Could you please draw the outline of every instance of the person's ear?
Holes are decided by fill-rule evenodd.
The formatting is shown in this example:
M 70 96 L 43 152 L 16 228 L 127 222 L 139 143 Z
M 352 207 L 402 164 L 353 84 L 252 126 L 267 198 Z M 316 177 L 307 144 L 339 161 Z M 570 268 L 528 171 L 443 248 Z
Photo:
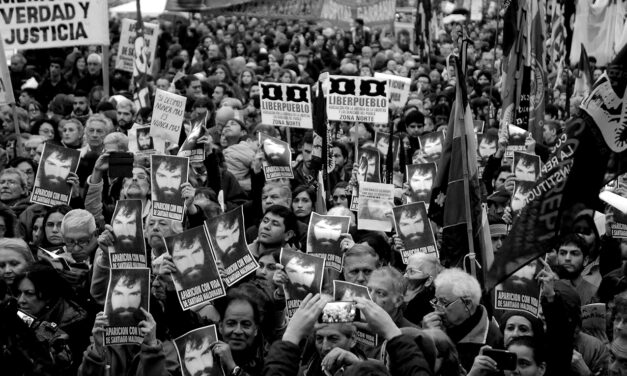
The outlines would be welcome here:
M 541 362 L 538 367 L 538 375 L 540 376 L 544 376 L 544 375 L 546 371 L 546 364 L 545 362 Z
M 295 234 L 293 230 L 288 230 L 287 232 L 286 230 L 284 237 L 284 241 L 286 241 L 286 242 L 291 239 L 291 238 L 295 236 Z

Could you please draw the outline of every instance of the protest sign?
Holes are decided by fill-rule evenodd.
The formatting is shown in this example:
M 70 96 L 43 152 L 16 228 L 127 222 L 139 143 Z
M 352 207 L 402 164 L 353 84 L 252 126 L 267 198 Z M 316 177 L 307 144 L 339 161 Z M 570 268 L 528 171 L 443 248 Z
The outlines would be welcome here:
M 420 135 L 418 138 L 420 146 L 420 153 L 423 159 L 429 162 L 434 162 L 438 163 L 442 154 L 444 141 L 444 133 L 440 131 Z
M 190 163 L 204 162 L 205 156 L 204 143 L 197 143 L 198 139 L 206 134 L 206 129 L 205 127 L 207 114 L 200 115 L 199 118 L 193 119 L 191 124 L 192 128 L 183 144 L 178 151 L 177 156 L 190 158 Z
M 0 58 L 0 105 L 9 104 L 15 103 L 15 101 L 10 74 L 7 64 L 6 58 Z M 6 56 L 2 40 L 2 36 L 0 34 L 0 57 L 4 57 Z
M 185 107 L 187 98 L 182 96 L 157 89 L 155 97 L 155 102 L 151 122 L 151 134 L 153 138 L 158 138 L 164 142 L 169 142 L 173 144 L 178 144 L 185 112 Z
M 109 36 L 108 9 L 106 0 L 52 0 L 47 2 L 3 1 L 0 5 L 0 11 L 2 18 L 0 25 L 0 34 L 3 38 L 5 48 L 18 50 L 66 47 L 73 47 L 85 45 L 109 45 Z
M 307 240 L 307 253 L 319 257 L 325 258 L 326 262 L 325 266 L 336 270 L 341 273 L 343 261 L 343 252 L 340 247 L 340 244 L 342 239 L 341 234 L 348 233 L 350 222 L 350 217 L 338 216 L 327 216 L 312 212 L 308 227 Z
M 325 26 L 329 24 L 340 29 L 347 30 L 354 26 L 352 20 L 359 18 L 363 19 L 365 24 L 372 28 L 379 28 L 389 30 L 392 26 L 395 18 L 396 0 L 373 0 L 367 1 L 339 0 L 323 0 L 321 5 L 319 17 Z
M 309 85 L 277 83 L 259 82 L 260 92 L 261 118 L 262 123 L 274 126 L 283 126 L 288 127 L 313 129 L 311 95 L 311 89 Z
M 494 155 L 498 148 L 498 134 L 494 133 L 486 132 L 488 133 L 478 134 L 477 136 L 478 154 L 481 160 L 487 160 L 488 157 Z
M 302 301 L 309 293 L 316 294 L 321 292 L 325 265 L 325 259 L 289 249 L 283 248 L 280 255 L 280 262 L 283 266 L 289 282 L 284 285 L 287 310 L 287 316 L 292 317 Z
M 112 269 L 123 268 L 138 268 L 147 266 L 146 257 L 146 251 L 142 223 L 142 201 L 138 200 L 118 200 L 115 209 L 111 222 L 111 224 L 115 238 L 114 244 L 108 250 Z
M 384 167 L 387 159 L 388 149 L 390 142 L 390 134 L 382 132 L 377 132 L 375 136 L 375 144 L 379 154 L 382 163 Z M 399 157 L 400 143 L 400 138 L 397 136 L 393 136 L 392 139 L 393 140 L 392 145 L 392 155 L 395 160 Z
M 527 131 L 519 127 L 513 125 L 509 125 L 508 130 L 508 142 L 505 153 L 504 157 L 508 158 L 512 158 L 514 151 L 526 151 L 526 141 L 528 133 Z
M 144 337 L 138 326 L 141 321 L 145 319 L 145 316 L 141 309 L 149 311 L 150 285 L 150 269 L 146 268 L 127 268 L 123 269 L 110 269 L 110 274 L 104 312 L 108 319 L 108 326 L 105 326 L 104 339 L 105 345 L 113 345 L 135 343 L 143 343 Z
M 510 204 L 513 213 L 518 213 L 526 206 L 529 201 L 528 196 L 533 189 L 535 185 L 535 181 L 529 181 L 515 180 L 514 188 L 514 192 L 512 196 Z
M 330 87 L 327 99 L 327 115 L 329 121 L 342 121 L 376 123 L 388 123 L 388 113 L 387 84 L 386 80 L 367 77 L 339 76 L 329 76 Z
M 398 107 L 404 107 L 407 102 L 410 90 L 411 79 L 410 78 L 394 75 L 375 72 L 374 77 L 386 80 L 388 85 L 388 98 L 390 102 Z
M 49 206 L 62 205 L 60 204 L 68 205 L 70 201 L 72 188 L 66 180 L 71 172 L 76 172 L 80 158 L 80 151 L 49 143 L 45 143 L 39 163 L 32 193 L 30 199 L 31 202 Z
M 188 332 L 174 340 L 176 351 L 183 376 L 194 376 L 198 375 L 207 376 L 223 376 L 224 372 L 221 366 L 220 359 L 213 354 L 212 347 L 219 339 L 215 325 L 210 325 L 201 327 Z
M 542 266 L 537 260 L 534 260 L 509 277 L 502 283 L 496 286 L 494 293 L 495 295 L 495 315 L 498 317 L 502 316 L 505 311 L 518 311 L 525 312 L 537 317 L 539 313 L 540 297 L 540 288 L 535 278 Z
M 581 307 L 581 327 L 584 332 L 600 339 L 607 338 L 606 331 L 606 321 L 607 315 L 605 303 L 594 303 L 592 304 L 588 304 Z
M 370 300 L 372 300 L 368 287 L 344 281 L 334 280 L 333 283 L 333 296 L 335 301 L 353 301 L 355 297 L 361 297 Z M 374 348 L 378 342 L 378 336 L 366 329 L 360 329 L 357 329 L 355 338 L 357 343 L 367 348 Z M 363 314 L 361 314 L 359 321 L 366 322 Z
M 408 258 L 412 255 L 419 252 L 438 255 L 435 239 L 427 213 L 427 209 L 424 202 L 418 202 L 396 207 L 393 208 L 395 231 L 404 244 L 404 249 L 401 253 L 403 263 L 407 264 Z
M 148 155 L 156 153 L 155 148 L 154 141 L 150 133 L 151 127 L 149 126 L 143 126 L 136 123 L 132 127 L 128 132 L 128 136 L 129 144 L 128 142 L 129 152 L 133 153 L 137 155 Z
M 172 275 L 176 291 L 182 308 L 186 310 L 224 296 L 226 291 L 219 274 L 216 262 L 210 250 L 209 241 L 203 226 L 198 226 L 173 236 L 165 238 L 166 249 L 171 256 L 176 270 Z
M 261 132 L 259 132 L 258 139 L 259 144 L 264 155 L 263 168 L 265 179 L 268 180 L 286 178 L 293 179 L 294 175 L 291 163 L 291 150 L 288 143 L 275 138 Z
M 358 229 L 362 230 L 383 231 L 392 231 L 393 213 L 394 185 L 368 182 L 361 182 L 359 189 L 358 220 Z
M 225 284 L 231 286 L 246 276 L 254 272 L 259 266 L 257 262 L 252 255 L 248 247 L 245 236 L 245 228 L 244 221 L 243 206 L 240 206 L 235 209 L 221 215 L 208 219 L 205 223 L 206 228 L 212 248 L 215 260 L 221 261 L 226 273 Z
M 376 148 L 369 147 L 359 149 L 358 154 L 357 153 L 359 163 L 357 173 L 357 182 L 360 183 L 365 181 L 370 182 L 380 182 L 380 154 Z M 359 196 L 359 187 L 357 184 L 353 189 L 350 210 L 356 211 L 358 210 Z
M 137 74 L 137 70 L 134 63 L 134 54 L 137 34 L 136 31 L 137 21 L 124 18 L 121 25 L 121 32 L 115 69 Z M 145 61 L 144 63 L 149 67 L 149 73 L 155 58 L 156 48 L 159 31 L 159 25 L 157 24 L 143 22 L 143 37 L 142 56 Z
M 512 171 L 514 174 L 516 179 L 522 181 L 530 181 L 535 182 L 540 173 L 541 162 L 539 156 L 532 154 L 517 151 L 513 151 L 513 156 Z
M 181 185 L 187 181 L 189 163 L 188 158 L 159 155 L 151 155 L 151 184 L 152 212 L 154 216 L 173 220 L 182 221 L 184 213 L 184 199 L 181 192 Z
M 409 188 L 409 194 L 407 197 L 407 203 L 420 202 L 424 202 L 427 206 L 431 199 L 431 189 L 433 182 L 437 175 L 437 165 L 434 161 L 429 163 L 424 163 L 408 165 L 406 167 L 406 175 Z
M 612 238 L 619 239 L 627 239 L 627 215 L 616 208 L 612 207 L 611 209 L 612 217 L 612 222 L 608 221 L 609 223 L 610 233 Z

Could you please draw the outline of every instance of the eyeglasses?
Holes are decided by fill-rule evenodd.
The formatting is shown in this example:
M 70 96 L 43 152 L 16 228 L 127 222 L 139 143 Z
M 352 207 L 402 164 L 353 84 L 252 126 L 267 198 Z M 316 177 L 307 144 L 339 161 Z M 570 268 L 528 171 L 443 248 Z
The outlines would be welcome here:
M 430 303 L 434 309 L 441 308 L 439 309 L 445 310 L 453 304 L 462 298 L 460 297 L 451 302 L 447 302 L 443 301 L 436 297 L 430 301 Z
M 94 236 L 90 236 L 91 237 L 76 240 L 72 239 L 65 239 L 65 242 L 68 247 L 73 247 L 77 245 L 82 248 L 83 248 L 89 245 L 93 237 Z

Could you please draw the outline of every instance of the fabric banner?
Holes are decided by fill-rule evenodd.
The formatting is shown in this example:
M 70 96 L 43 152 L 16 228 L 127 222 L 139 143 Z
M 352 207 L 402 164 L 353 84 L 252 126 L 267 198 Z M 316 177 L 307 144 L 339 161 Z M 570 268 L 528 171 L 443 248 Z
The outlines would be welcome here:
M 311 87 L 308 85 L 275 83 L 269 83 L 259 82 L 260 92 L 261 113 L 262 123 L 274 126 L 283 126 L 288 127 L 313 129 L 312 115 Z
M 126 18 L 122 20 L 121 33 L 115 69 L 122 70 L 133 74 L 138 70 L 134 63 L 134 57 L 135 45 L 137 33 L 136 34 L 137 21 Z M 157 41 L 159 32 L 159 24 L 143 23 L 144 28 L 142 53 L 148 68 L 147 72 L 151 72 L 152 63 L 155 57 Z
M 391 28 L 395 18 L 396 0 L 323 0 L 319 18 L 329 23 L 333 26 L 343 29 L 350 29 L 352 25 L 352 21 L 357 18 L 363 19 L 365 25 L 371 28 Z
M 337 76 L 329 76 L 330 85 L 327 100 L 327 112 L 328 120 L 333 121 L 366 122 L 387 124 L 389 115 L 388 112 L 388 89 L 386 80 L 367 77 Z
M 109 37 L 108 6 L 106 0 L 51 0 L 46 2 L 4 1 L 0 4 L 0 31 L 6 49 L 36 49 L 79 46 L 84 45 L 109 45 Z

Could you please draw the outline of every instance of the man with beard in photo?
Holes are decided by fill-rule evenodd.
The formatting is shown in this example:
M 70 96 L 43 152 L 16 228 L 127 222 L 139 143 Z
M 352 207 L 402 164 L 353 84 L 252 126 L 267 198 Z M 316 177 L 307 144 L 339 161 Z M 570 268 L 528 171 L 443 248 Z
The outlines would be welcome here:
M 434 132 L 420 137 L 422 153 L 425 159 L 432 162 L 438 162 L 441 156 L 443 147 L 442 143 L 441 134 L 440 132 Z
M 564 236 L 561 241 L 557 253 L 557 263 L 556 272 L 561 279 L 568 282 L 577 292 L 580 297 L 582 306 L 592 302 L 592 299 L 596 294 L 598 288 L 583 278 L 582 273 L 589 257 L 589 249 L 583 237 L 578 234 L 571 233 Z
M 218 374 L 218 367 L 213 366 L 219 364 L 215 362 L 211 345 L 217 340 L 204 331 L 198 330 L 188 334 L 177 343 L 182 363 L 183 375 L 188 376 L 209 376 Z
M 425 247 L 433 244 L 429 244 L 429 240 L 425 231 L 426 227 L 430 223 L 423 216 L 423 214 L 420 209 L 420 205 L 410 205 L 403 207 L 397 220 L 398 234 L 405 243 L 405 248 L 409 250 Z
M 302 300 L 308 293 L 312 291 L 314 281 L 316 278 L 316 266 L 312 263 L 308 263 L 308 261 L 301 257 L 296 256 L 289 260 L 285 267 L 285 272 L 290 282 L 285 285 L 286 291 L 286 298 L 291 299 Z
M 360 156 L 358 172 L 358 181 L 375 182 L 380 182 L 379 169 L 379 154 L 377 149 L 371 148 L 362 148 L 360 151 Z
M 144 127 L 146 128 L 141 128 L 137 129 L 137 140 L 138 150 L 142 151 L 154 149 L 152 136 L 151 138 L 150 133 L 150 128 L 148 127 Z
M 198 236 L 183 238 L 175 238 L 172 245 L 172 260 L 177 270 L 174 276 L 174 281 L 184 289 L 188 289 L 199 285 L 211 277 L 211 269 L 205 264 L 210 261 L 202 247 L 201 242 Z
M 141 215 L 138 206 L 134 206 L 132 201 L 118 201 L 117 210 L 113 218 L 111 223 L 116 240 L 115 245 L 115 252 L 124 253 L 141 253 L 141 246 L 139 241 L 143 241 L 141 234 Z
M 184 180 L 183 171 L 183 166 L 178 159 L 168 158 L 160 158 L 157 166 L 152 165 L 154 177 L 154 191 L 157 196 L 152 199 L 159 202 L 173 203 L 180 202 L 183 201 L 180 187 Z M 152 160 L 157 162 L 157 157 Z
M 320 253 L 328 253 L 337 254 L 340 248 L 339 241 L 342 229 L 342 225 L 339 219 L 324 217 L 312 225 L 313 227 L 311 232 L 309 235 L 308 243 L 309 252 Z
M 267 137 L 263 142 L 263 149 L 268 163 L 273 166 L 288 166 L 290 159 L 288 155 L 286 155 L 287 148 L 283 145 Z
M 141 274 L 129 269 L 119 272 L 113 271 L 111 278 L 108 303 L 109 321 L 110 326 L 137 326 L 139 322 L 145 319 L 144 315 L 139 308 L 147 308 L 148 291 L 143 291 L 144 287 L 140 278 Z
M 245 256 L 246 252 L 238 252 L 238 247 L 240 244 L 241 230 L 237 215 L 226 215 L 215 225 L 215 229 L 211 232 L 215 240 L 215 249 L 216 259 L 221 260 L 225 269 L 234 263 L 239 259 Z M 240 212 L 235 212 L 231 214 L 236 214 Z
M 536 181 L 538 175 L 539 163 L 536 162 L 535 156 L 524 153 L 514 153 L 515 165 L 514 170 L 515 178 L 522 181 Z
M 68 187 L 66 180 L 71 171 L 73 160 L 71 155 L 65 153 L 61 150 L 52 149 L 49 155 L 41 157 L 44 159 L 42 172 L 38 174 L 39 180 L 36 185 L 44 189 L 50 190 L 54 192 L 64 192 Z
M 419 164 L 421 165 L 410 166 L 408 167 L 409 171 L 408 178 L 410 188 L 411 196 L 410 195 L 411 202 L 421 202 L 429 203 L 430 201 L 432 184 L 435 176 L 435 164 Z

